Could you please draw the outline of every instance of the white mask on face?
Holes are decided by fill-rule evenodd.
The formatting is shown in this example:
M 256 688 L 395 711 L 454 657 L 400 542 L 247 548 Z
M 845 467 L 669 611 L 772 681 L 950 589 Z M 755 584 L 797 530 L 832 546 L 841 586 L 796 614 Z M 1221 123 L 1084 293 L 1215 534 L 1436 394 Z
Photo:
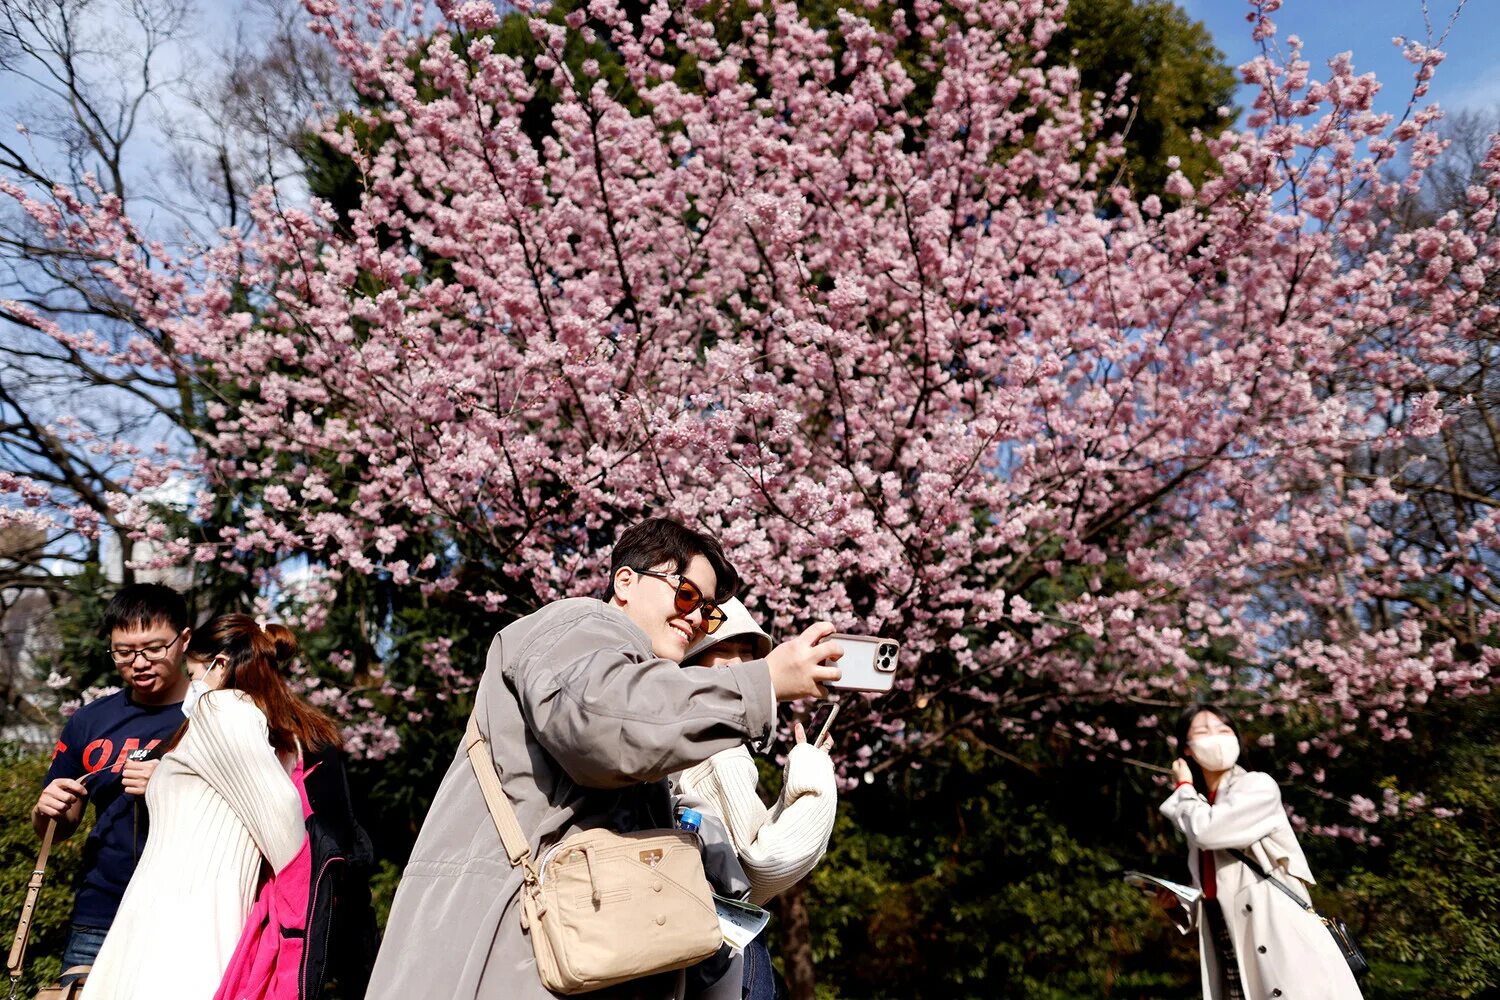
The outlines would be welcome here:
M 1235 765 L 1240 751 L 1239 740 L 1233 733 L 1223 733 L 1191 739 L 1188 744 L 1194 759 L 1206 771 L 1216 772 L 1227 771 Z
M 199 679 L 191 681 L 181 708 L 185 717 L 191 717 L 195 710 L 198 702 L 202 696 L 212 689 L 204 680 Z

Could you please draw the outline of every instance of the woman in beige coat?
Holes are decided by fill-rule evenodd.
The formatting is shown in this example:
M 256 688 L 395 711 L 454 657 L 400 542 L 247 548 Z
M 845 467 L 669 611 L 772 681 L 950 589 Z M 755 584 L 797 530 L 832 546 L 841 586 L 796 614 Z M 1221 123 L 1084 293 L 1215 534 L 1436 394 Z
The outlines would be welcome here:
M 1204 891 L 1192 915 L 1199 932 L 1203 992 L 1210 999 L 1358 1000 L 1361 995 L 1345 959 L 1326 927 L 1310 912 L 1231 853 L 1237 851 L 1254 860 L 1261 870 L 1307 902 L 1314 880 L 1283 807 L 1278 786 L 1272 776 L 1236 765 L 1241 744 L 1232 719 L 1218 707 L 1196 704 L 1181 716 L 1177 736 L 1184 755 L 1172 764 L 1177 785 L 1160 810 L 1184 835 L 1189 845 L 1188 863 L 1193 883 Z

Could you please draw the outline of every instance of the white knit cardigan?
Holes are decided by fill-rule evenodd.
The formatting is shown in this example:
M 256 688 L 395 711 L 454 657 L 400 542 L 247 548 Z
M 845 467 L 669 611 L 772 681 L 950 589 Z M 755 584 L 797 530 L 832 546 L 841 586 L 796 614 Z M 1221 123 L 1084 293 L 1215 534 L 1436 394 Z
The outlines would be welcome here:
M 750 901 L 760 904 L 778 895 L 808 875 L 825 853 L 835 821 L 837 797 L 833 764 L 828 754 L 810 744 L 798 744 L 789 753 L 782 793 L 775 805 L 768 810 L 757 793 L 758 773 L 754 759 L 744 746 L 722 751 L 676 777 L 680 791 L 699 798 L 724 822 L 751 885 Z
M 307 837 L 299 795 L 284 763 L 269 743 L 267 718 L 243 691 L 223 690 L 204 695 L 179 745 L 165 756 L 149 781 L 145 797 L 151 818 L 147 844 L 84 989 L 85 1000 L 211 1000 L 237 944 L 254 901 L 263 862 L 277 871 L 295 857 Z

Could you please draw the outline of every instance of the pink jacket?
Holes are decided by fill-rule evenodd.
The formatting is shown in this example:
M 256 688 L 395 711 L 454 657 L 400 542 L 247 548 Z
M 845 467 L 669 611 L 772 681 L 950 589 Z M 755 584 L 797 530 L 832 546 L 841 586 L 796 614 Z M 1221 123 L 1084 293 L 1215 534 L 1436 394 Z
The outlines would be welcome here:
M 299 978 L 302 971 L 311 880 L 311 844 L 305 840 L 299 852 L 262 887 L 214 1000 L 299 1000 L 302 994 Z M 306 772 L 300 755 L 291 776 L 302 803 L 304 820 L 312 813 L 305 787 Z

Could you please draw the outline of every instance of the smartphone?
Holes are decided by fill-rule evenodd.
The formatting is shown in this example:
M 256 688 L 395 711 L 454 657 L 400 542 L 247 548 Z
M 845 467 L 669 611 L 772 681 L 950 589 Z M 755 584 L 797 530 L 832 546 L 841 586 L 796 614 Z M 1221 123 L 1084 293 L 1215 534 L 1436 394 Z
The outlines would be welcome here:
M 839 704 L 836 700 L 820 713 L 815 713 L 810 719 L 806 730 L 811 744 L 817 746 L 822 743 L 839 711 Z
M 871 692 L 888 692 L 894 684 L 900 645 L 893 640 L 879 637 L 834 634 L 829 638 L 843 647 L 843 657 L 836 662 L 842 673 L 840 680 L 826 683 L 825 688 Z

